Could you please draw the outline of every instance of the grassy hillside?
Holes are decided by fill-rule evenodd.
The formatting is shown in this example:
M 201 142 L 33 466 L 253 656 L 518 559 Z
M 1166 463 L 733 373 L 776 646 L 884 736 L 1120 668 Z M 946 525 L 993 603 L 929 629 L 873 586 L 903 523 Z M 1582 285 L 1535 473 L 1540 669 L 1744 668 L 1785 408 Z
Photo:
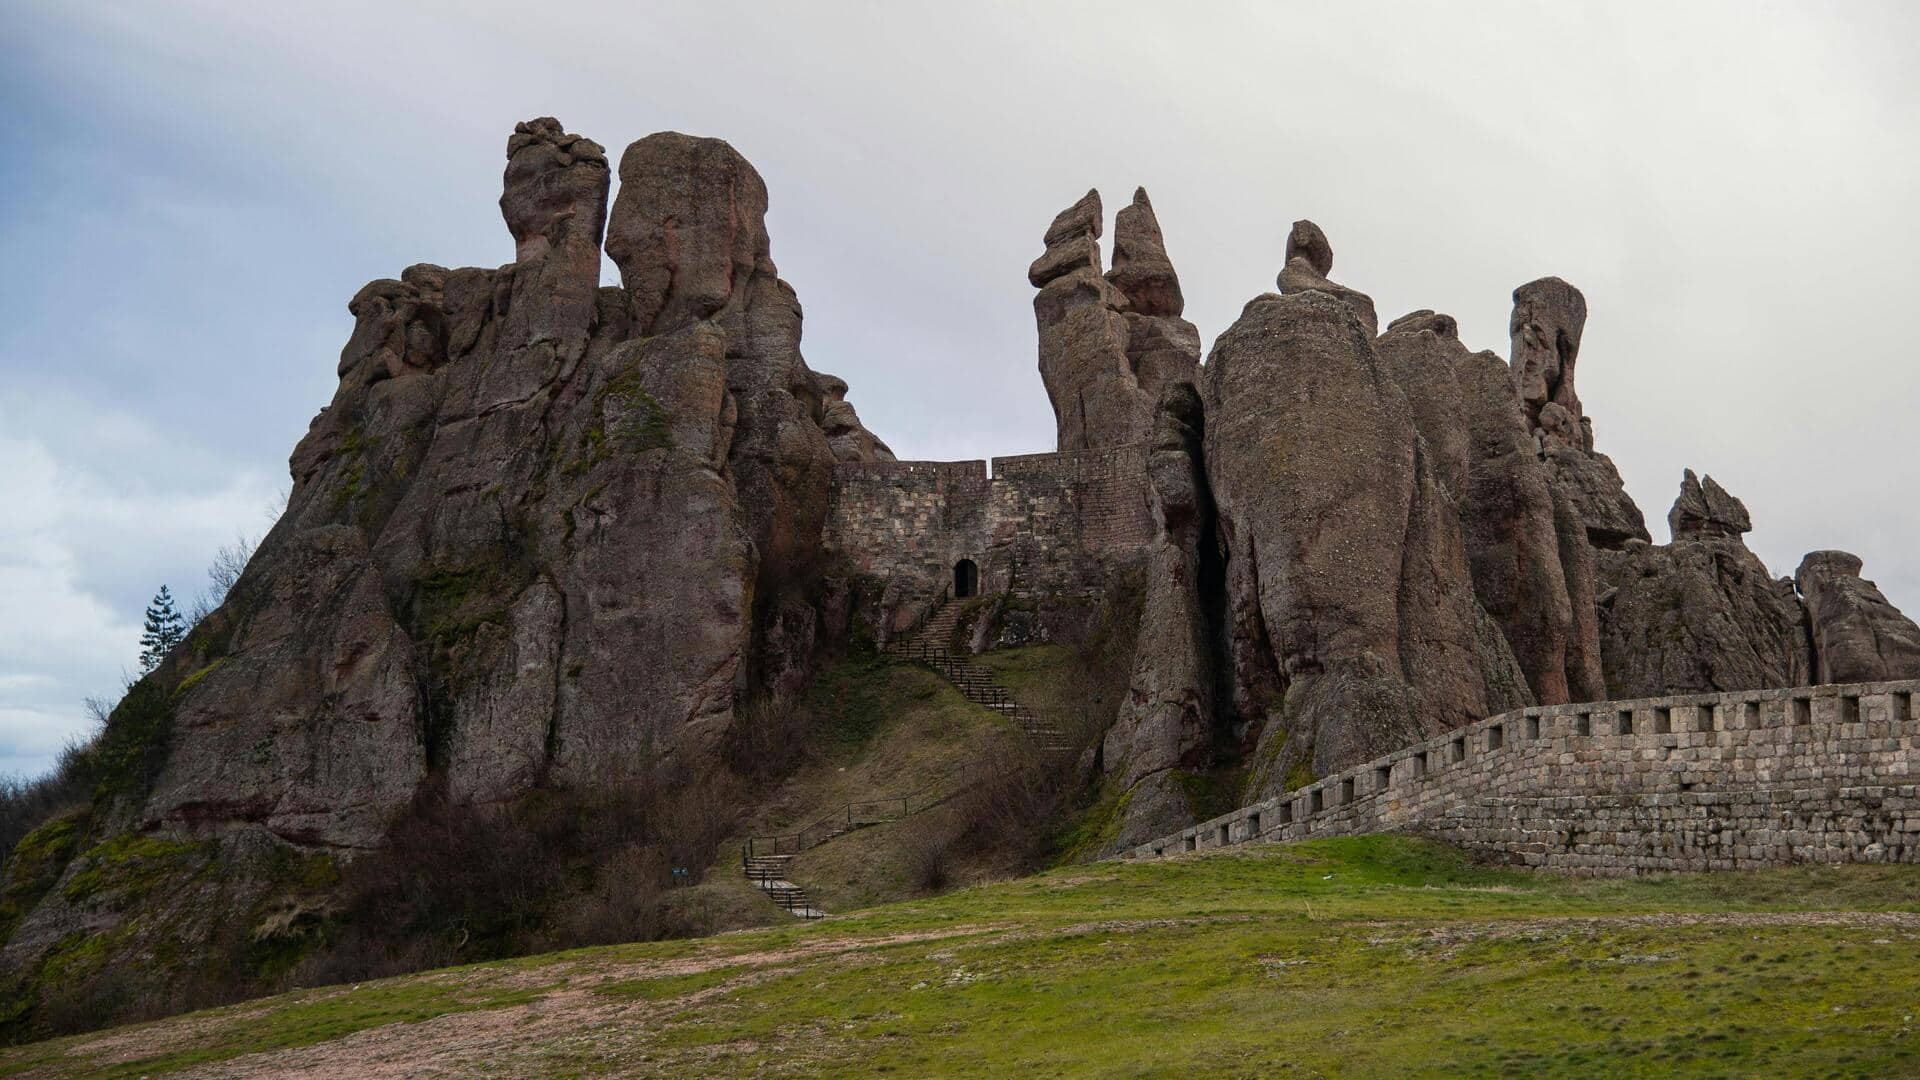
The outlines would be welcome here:
M 1363 838 L 1244 848 L 1150 863 L 1085 865 L 809 923 L 682 941 L 584 950 L 313 991 L 0 1053 L 0 1072 L 51 1075 L 154 1075 L 197 1067 L 225 1075 L 444 1070 L 494 1075 L 709 1074 L 1216 1075 L 1909 1075 L 1920 1073 L 1914 1033 L 1920 990 L 1920 868 L 1858 866 L 1596 883 L 1474 866 L 1446 847 L 1400 838 Z

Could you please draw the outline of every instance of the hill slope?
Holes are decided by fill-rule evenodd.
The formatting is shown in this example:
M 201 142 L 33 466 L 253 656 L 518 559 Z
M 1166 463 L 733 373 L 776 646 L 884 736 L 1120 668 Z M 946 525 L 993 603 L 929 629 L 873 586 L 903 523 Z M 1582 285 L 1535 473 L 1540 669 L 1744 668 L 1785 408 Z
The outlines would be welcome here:
M 1618 881 L 1582 881 L 1474 866 L 1446 847 L 1402 838 L 1376 837 L 1244 848 L 1148 863 L 1081 866 L 826 920 L 704 939 L 584 950 L 292 994 L 147 1025 L 12 1049 L 0 1054 L 0 1072 L 45 1075 L 419 1075 L 436 1071 L 514 1075 L 788 1073 L 810 1074 L 1156 1074 L 1431 1075 L 1460 1073 L 1755 1074 L 1887 1075 L 1920 1072 L 1912 1031 L 1920 1000 L 1920 868 L 1857 866 Z

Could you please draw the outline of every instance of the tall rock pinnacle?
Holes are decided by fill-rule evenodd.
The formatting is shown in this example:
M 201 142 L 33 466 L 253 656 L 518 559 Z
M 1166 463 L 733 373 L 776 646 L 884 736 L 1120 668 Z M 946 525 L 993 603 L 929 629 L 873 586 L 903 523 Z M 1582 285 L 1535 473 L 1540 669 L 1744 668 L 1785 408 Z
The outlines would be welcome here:
M 1625 491 L 1624 484 L 1611 459 L 1595 450 L 1591 422 L 1584 414 L 1575 389 L 1575 367 L 1587 313 L 1586 301 L 1578 289 L 1555 276 L 1527 283 L 1514 290 L 1510 326 L 1510 375 L 1543 459 L 1548 462 L 1557 488 L 1576 510 L 1590 540 L 1598 548 L 1617 548 L 1632 540 L 1651 542 L 1643 515 Z
M 1098 239 L 1102 234 L 1102 203 L 1095 189 L 1056 216 L 1044 235 L 1046 250 L 1028 269 L 1029 282 L 1041 290 L 1034 301 L 1039 341 L 1039 367 L 1056 415 L 1058 450 L 1100 449 L 1141 443 L 1149 439 L 1162 388 L 1173 382 L 1191 382 L 1199 359 L 1198 331 L 1179 315 L 1184 303 L 1158 224 L 1143 188 L 1116 220 L 1116 249 L 1113 270 L 1102 276 Z
M 521 348 L 550 340 L 568 360 L 577 359 L 595 320 L 602 234 L 606 218 L 610 175 L 603 147 L 591 140 L 566 132 L 556 119 L 547 116 L 518 124 L 509 142 L 500 207 L 516 246 L 512 293 L 502 345 Z
M 1127 298 L 1132 313 L 1144 316 L 1181 316 L 1185 307 L 1177 274 L 1166 252 L 1161 231 L 1145 189 L 1137 187 L 1132 203 L 1120 210 L 1115 219 L 1115 247 L 1112 266 L 1105 277 Z

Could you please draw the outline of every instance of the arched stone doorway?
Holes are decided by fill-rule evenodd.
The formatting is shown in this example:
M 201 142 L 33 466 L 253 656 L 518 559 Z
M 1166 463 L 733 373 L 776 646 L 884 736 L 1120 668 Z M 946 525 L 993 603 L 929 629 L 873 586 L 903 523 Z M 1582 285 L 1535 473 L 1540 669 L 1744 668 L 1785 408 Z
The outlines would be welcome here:
M 978 568 L 973 560 L 963 558 L 954 565 L 953 595 L 957 598 L 974 597 L 978 592 Z

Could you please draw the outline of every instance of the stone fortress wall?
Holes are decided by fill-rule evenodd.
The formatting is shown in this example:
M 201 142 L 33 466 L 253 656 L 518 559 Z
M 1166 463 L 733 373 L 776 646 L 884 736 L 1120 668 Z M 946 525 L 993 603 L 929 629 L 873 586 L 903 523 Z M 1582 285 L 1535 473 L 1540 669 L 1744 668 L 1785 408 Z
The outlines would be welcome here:
M 1920 860 L 1920 680 L 1681 696 L 1530 708 L 1492 717 L 1133 848 L 1126 858 L 1154 857 L 1245 842 L 1384 832 L 1416 832 L 1533 866 L 1600 875 L 1806 863 Z
M 1117 448 L 999 457 L 987 462 L 876 461 L 838 463 L 830 491 L 825 546 L 848 557 L 857 570 L 897 582 L 916 592 L 936 594 L 953 583 L 956 563 L 971 559 L 977 567 L 980 593 L 1006 592 L 1016 595 L 1099 593 L 1115 568 L 1142 553 L 1155 533 L 1147 505 L 1146 446 L 1137 444 Z

